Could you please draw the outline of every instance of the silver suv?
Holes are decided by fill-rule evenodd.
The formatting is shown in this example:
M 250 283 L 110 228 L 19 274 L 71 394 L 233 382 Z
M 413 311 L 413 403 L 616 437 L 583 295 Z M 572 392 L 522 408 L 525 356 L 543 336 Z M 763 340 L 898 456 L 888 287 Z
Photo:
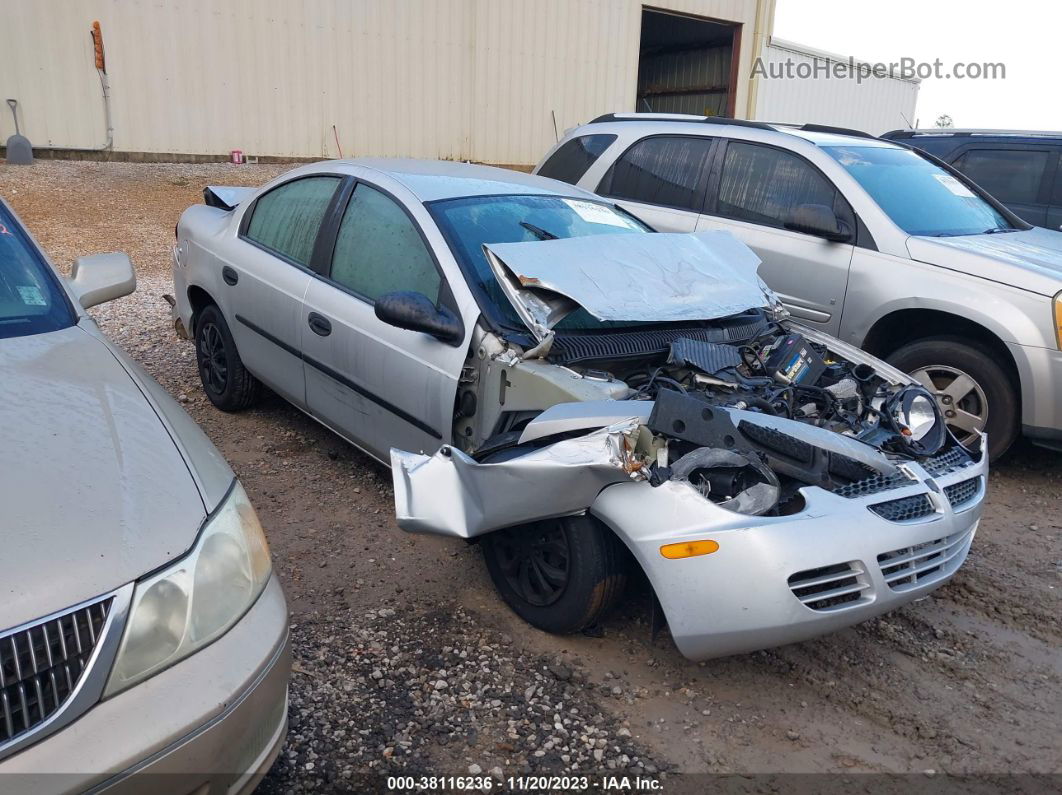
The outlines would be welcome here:
M 534 173 L 566 181 L 611 198 L 662 232 L 729 229 L 764 260 L 759 272 L 797 320 L 859 346 L 909 372 L 934 393 L 955 435 L 966 441 L 985 429 L 993 457 L 1003 454 L 1021 432 L 1040 444 L 1062 449 L 1062 405 L 1055 390 L 1062 378 L 1062 233 L 1029 226 L 958 171 L 922 152 L 860 133 L 813 125 L 795 126 L 671 114 L 609 114 L 570 131 L 545 157 Z

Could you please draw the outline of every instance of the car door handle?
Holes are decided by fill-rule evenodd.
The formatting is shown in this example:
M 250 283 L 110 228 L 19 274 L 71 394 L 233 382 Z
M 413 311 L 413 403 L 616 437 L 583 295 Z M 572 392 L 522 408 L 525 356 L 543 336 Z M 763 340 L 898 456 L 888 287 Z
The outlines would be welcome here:
M 316 334 L 323 337 L 331 334 L 332 328 L 330 321 L 323 316 L 315 312 L 311 312 L 308 317 L 308 324 L 311 330 Z
M 231 286 L 236 285 L 239 279 L 239 276 L 236 270 L 229 266 L 224 266 L 222 269 L 222 277 L 225 283 Z

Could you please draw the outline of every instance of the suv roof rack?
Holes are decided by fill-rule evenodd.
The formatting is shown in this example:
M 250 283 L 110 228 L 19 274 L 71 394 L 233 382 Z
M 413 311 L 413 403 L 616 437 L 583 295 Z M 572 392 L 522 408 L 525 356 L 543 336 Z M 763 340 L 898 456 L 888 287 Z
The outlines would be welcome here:
M 810 123 L 800 125 L 788 123 L 780 123 L 687 114 L 653 113 L 608 113 L 592 119 L 589 124 L 613 122 L 644 121 L 654 121 L 716 124 L 737 126 L 756 129 L 784 132 L 786 128 L 797 129 L 802 131 L 826 133 L 865 138 L 877 138 L 871 134 L 854 129 Z
M 592 119 L 588 124 L 616 122 L 659 121 L 694 123 L 721 124 L 768 130 L 775 130 L 770 124 L 763 122 L 714 116 L 705 116 L 681 114 L 653 113 L 607 113 Z
M 865 138 L 877 138 L 865 131 L 849 128 L 811 123 L 796 126 L 796 128 L 803 131 L 825 133 L 843 135 Z

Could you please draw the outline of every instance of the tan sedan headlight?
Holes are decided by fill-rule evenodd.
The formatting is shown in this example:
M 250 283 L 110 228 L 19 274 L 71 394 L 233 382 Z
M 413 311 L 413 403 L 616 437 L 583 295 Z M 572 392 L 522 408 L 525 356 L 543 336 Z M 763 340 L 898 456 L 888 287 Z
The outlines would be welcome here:
M 157 673 L 206 646 L 233 626 L 253 604 L 268 582 L 271 570 L 269 550 L 262 528 L 242 486 L 237 482 L 223 504 L 205 526 L 193 550 L 179 561 L 137 583 L 124 633 L 104 695 L 112 695 Z

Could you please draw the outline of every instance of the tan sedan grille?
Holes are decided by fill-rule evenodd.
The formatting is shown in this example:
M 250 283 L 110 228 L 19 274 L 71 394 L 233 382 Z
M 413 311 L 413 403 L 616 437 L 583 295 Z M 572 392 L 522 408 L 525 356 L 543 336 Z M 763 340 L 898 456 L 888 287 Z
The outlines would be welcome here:
M 96 602 L 0 635 L 0 747 L 40 725 L 58 711 L 76 689 L 103 629 L 113 598 L 109 596 Z

